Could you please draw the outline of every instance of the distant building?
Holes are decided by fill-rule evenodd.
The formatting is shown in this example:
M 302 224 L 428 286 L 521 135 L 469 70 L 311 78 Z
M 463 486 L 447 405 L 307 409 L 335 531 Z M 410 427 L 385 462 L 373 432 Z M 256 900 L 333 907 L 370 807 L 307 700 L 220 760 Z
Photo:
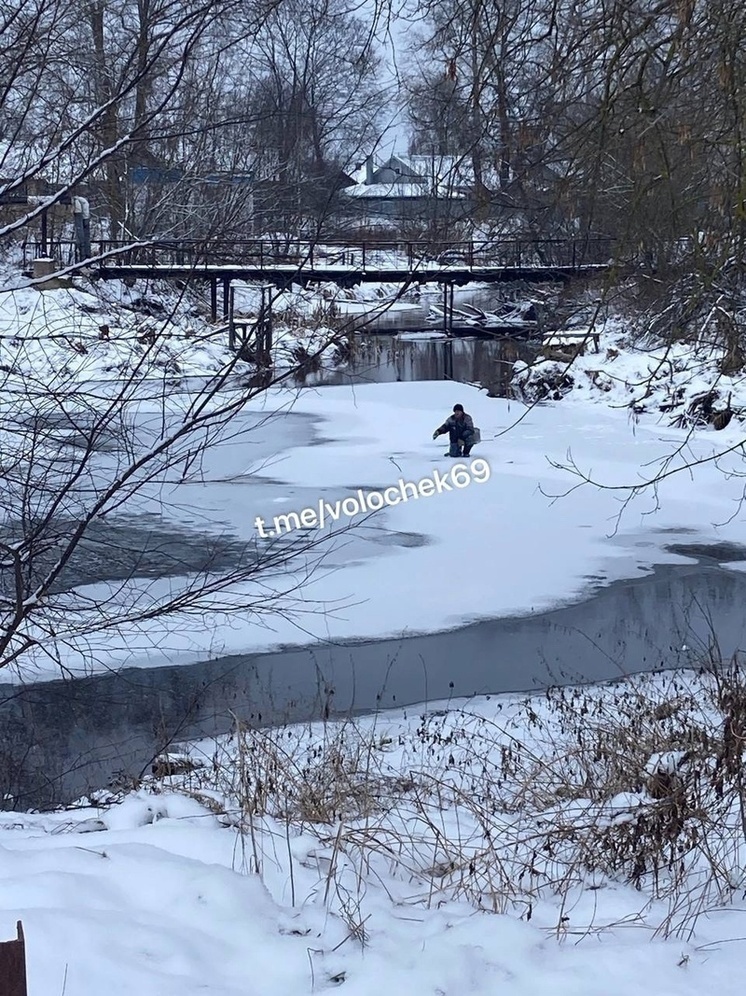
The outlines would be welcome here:
M 413 156 L 391 155 L 379 161 L 372 154 L 351 173 L 354 182 L 340 191 L 339 197 L 344 213 L 355 216 L 362 222 L 370 224 L 382 223 L 394 227 L 401 222 L 416 222 L 431 223 L 443 220 L 458 220 L 467 217 L 473 208 L 473 178 L 468 160 L 454 156 L 420 155 Z

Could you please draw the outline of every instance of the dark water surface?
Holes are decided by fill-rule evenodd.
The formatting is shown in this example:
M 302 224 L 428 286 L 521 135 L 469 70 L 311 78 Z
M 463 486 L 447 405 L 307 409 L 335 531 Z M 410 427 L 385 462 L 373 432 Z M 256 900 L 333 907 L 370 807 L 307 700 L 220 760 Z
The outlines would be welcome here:
M 527 339 L 528 332 L 515 337 L 493 330 L 445 338 L 441 320 L 429 320 L 430 305 L 443 306 L 442 295 L 423 295 L 419 302 L 389 310 L 381 303 L 369 302 L 370 310 L 367 314 L 351 314 L 342 316 L 351 329 L 355 329 L 354 350 L 347 364 L 341 368 L 306 372 L 296 383 L 310 387 L 370 383 L 405 382 L 448 379 L 485 388 L 492 397 L 512 397 L 510 384 L 516 360 L 533 361 L 539 348 L 539 341 Z M 455 306 L 467 303 L 487 311 L 497 310 L 508 301 L 528 306 L 531 302 L 531 289 L 521 285 L 511 289 L 487 288 L 460 290 L 456 293 Z
M 369 336 L 361 334 L 355 339 L 354 354 L 345 367 L 309 372 L 297 379 L 297 384 L 309 387 L 371 383 L 411 382 L 449 379 L 460 383 L 475 384 L 486 389 L 491 397 L 509 397 L 514 365 L 517 360 L 532 361 L 536 354 L 536 346 L 523 341 L 502 337 L 487 339 L 467 338 L 446 338 L 414 339 L 393 334 Z
M 72 799 L 117 777 L 125 782 L 147 769 L 153 757 L 171 742 L 228 732 L 232 713 L 257 725 L 317 719 L 412 704 L 425 711 L 427 702 L 475 694 L 538 690 L 548 685 L 603 681 L 646 670 L 690 666 L 700 660 L 717 637 L 719 652 L 726 657 L 746 647 L 746 574 L 718 567 L 703 546 L 696 548 L 700 563 L 658 567 L 652 575 L 610 584 L 578 604 L 526 616 L 477 623 L 444 633 L 373 642 L 321 645 L 216 659 L 192 665 L 132 670 L 69 681 L 46 682 L 26 687 L 0 686 L 1 782 L 5 809 L 42 806 Z

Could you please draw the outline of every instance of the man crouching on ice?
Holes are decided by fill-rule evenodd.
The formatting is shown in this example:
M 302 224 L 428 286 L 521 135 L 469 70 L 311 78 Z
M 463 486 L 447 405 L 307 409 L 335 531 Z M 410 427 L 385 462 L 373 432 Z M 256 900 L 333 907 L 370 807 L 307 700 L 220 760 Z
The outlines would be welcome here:
M 474 426 L 472 417 L 466 414 L 462 405 L 456 404 L 453 409 L 453 413 L 433 434 L 433 440 L 442 434 L 449 433 L 450 443 L 450 449 L 447 455 L 451 457 L 468 457 L 475 440 Z

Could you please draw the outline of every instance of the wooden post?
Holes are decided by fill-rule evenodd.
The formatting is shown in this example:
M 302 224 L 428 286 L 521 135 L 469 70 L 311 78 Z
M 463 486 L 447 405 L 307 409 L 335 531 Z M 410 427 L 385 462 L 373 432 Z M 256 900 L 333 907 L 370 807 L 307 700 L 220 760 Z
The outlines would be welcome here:
M 211 319 L 213 323 L 217 321 L 217 277 L 212 277 L 210 281 L 210 292 L 211 314 Z
M 45 258 L 48 256 L 48 209 L 46 208 L 41 211 L 41 256 Z
M 255 328 L 255 341 L 256 345 L 255 352 L 257 367 L 261 368 L 266 365 L 266 302 L 267 290 L 266 286 L 262 285 L 261 290 L 261 300 L 260 309 Z
M 262 368 L 267 368 L 271 367 L 272 333 L 272 296 L 273 288 L 269 286 L 261 286 L 261 305 L 256 327 L 256 349 L 257 365 Z
M 231 282 L 229 277 L 223 277 L 222 282 L 223 291 L 222 298 L 222 315 L 223 319 L 227 319 L 229 315 L 229 304 L 230 286 Z
M 0 943 L 0 996 L 28 996 L 26 969 L 25 940 L 21 921 L 17 921 L 17 939 Z
M 272 321 L 272 313 L 271 290 L 268 295 L 267 310 L 266 308 L 264 331 L 264 356 L 265 354 L 264 365 L 268 370 L 272 368 L 272 342 L 273 338 Z
M 236 345 L 236 335 L 234 317 L 235 289 L 231 286 L 229 293 L 229 350 L 235 351 Z
M 272 296 L 272 287 L 268 288 L 266 322 L 266 339 L 267 365 L 271 367 L 271 355 L 273 336 Z

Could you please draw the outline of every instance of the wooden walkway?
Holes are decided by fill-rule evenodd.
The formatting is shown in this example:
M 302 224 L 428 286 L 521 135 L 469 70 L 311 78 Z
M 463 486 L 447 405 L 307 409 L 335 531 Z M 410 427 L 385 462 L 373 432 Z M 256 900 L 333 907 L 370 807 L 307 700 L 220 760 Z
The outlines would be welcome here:
M 394 242 L 370 241 L 356 243 L 324 244 L 252 240 L 172 241 L 129 242 L 93 241 L 90 261 L 77 259 L 74 242 L 28 243 L 25 247 L 25 265 L 41 256 L 51 257 L 66 266 L 86 267 L 98 279 L 205 280 L 210 282 L 213 317 L 217 316 L 218 290 L 222 286 L 223 316 L 227 315 L 231 283 L 238 280 L 268 285 L 281 289 L 297 284 L 332 283 L 341 287 L 352 287 L 362 283 L 439 284 L 451 288 L 476 282 L 495 283 L 522 281 L 535 283 L 565 281 L 575 277 L 604 273 L 614 265 L 614 240 L 610 238 L 578 239 L 513 239 L 454 243 L 447 247 L 422 241 Z
M 308 279 L 337 281 L 349 277 L 367 281 L 413 277 L 419 280 L 490 279 L 522 278 L 518 275 L 578 274 L 611 266 L 615 241 L 609 238 L 516 240 L 512 239 L 455 243 L 444 249 L 442 245 L 422 241 L 392 242 L 372 241 L 321 246 L 310 242 L 281 243 L 264 240 L 163 241 L 131 242 L 93 241 L 90 268 L 102 276 L 127 272 L 137 276 L 156 274 L 182 277 L 189 273 L 265 281 L 274 276 L 283 281 L 296 274 Z M 24 263 L 37 256 L 51 256 L 67 266 L 76 262 L 74 241 L 26 243 Z

